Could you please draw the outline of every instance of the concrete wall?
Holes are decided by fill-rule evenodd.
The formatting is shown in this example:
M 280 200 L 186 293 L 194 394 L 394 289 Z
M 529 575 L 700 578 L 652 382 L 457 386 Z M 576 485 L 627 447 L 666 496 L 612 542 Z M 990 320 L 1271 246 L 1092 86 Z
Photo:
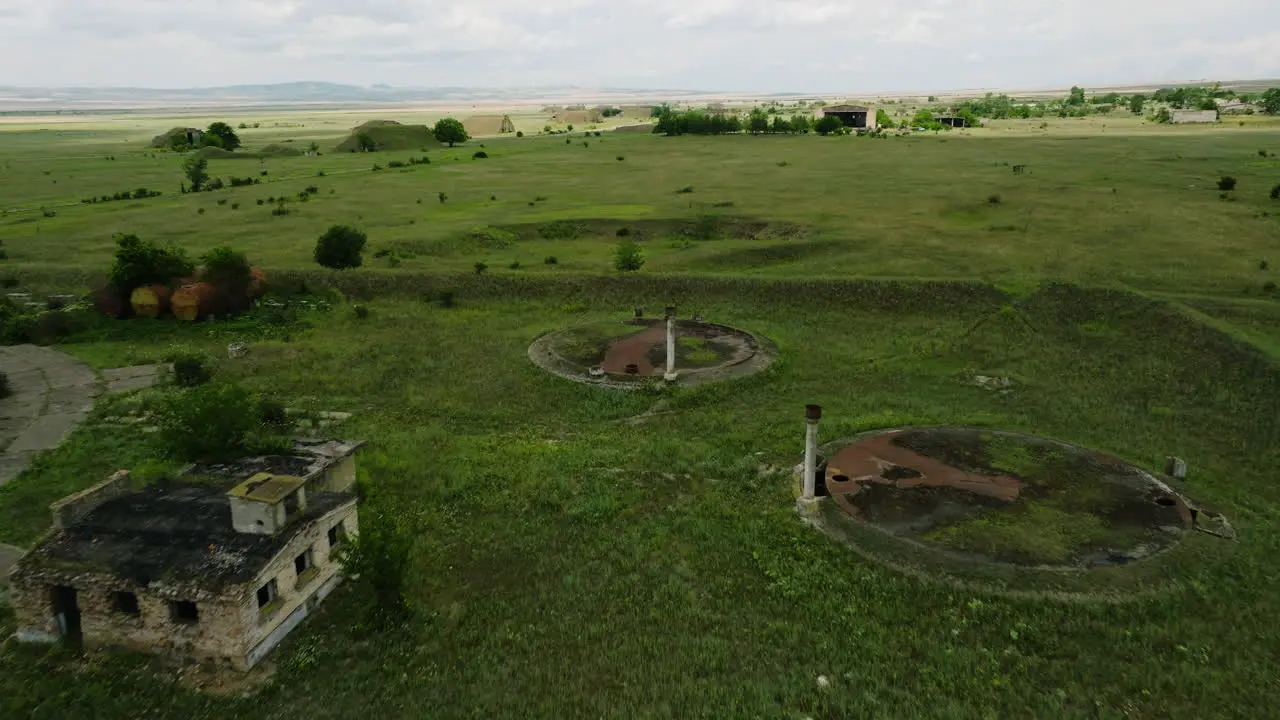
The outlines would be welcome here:
M 238 533 L 268 535 L 275 534 L 286 522 L 285 509 L 283 503 L 272 504 L 229 495 L 233 527 Z
M 308 484 L 308 489 L 312 491 L 339 492 L 347 492 L 352 490 L 356 481 L 356 462 L 353 454 L 340 460 L 325 470 Z
M 10 601 L 17 617 L 17 637 L 24 641 L 49 642 L 57 640 L 61 632 L 53 611 L 50 594 L 54 585 L 76 588 L 83 643 L 87 646 L 120 647 L 137 651 L 223 661 L 244 671 L 286 635 L 291 626 L 271 635 L 287 624 L 295 624 L 341 580 L 327 539 L 328 530 L 341 521 L 347 534 L 358 534 L 357 507 L 354 499 L 303 528 L 251 583 L 228 587 L 220 594 L 153 583 L 144 589 L 128 581 L 96 573 L 78 573 L 57 569 L 14 569 Z M 196 601 L 200 619 L 192 625 L 176 623 L 171 619 L 169 601 Z M 278 587 L 277 601 L 260 613 L 255 596 L 259 587 L 274 577 Z M 134 592 L 141 612 L 135 616 L 119 612 L 114 605 L 114 591 Z M 310 547 L 313 566 L 300 583 L 293 559 Z M 271 647 L 259 647 L 270 638 Z
M 1172 110 L 1170 113 L 1171 119 L 1171 123 L 1177 124 L 1196 123 L 1212 123 L 1218 121 L 1218 111 L 1214 110 L 1197 111 L 1189 110 Z
M 50 505 L 54 527 L 61 529 L 70 526 L 104 503 L 132 492 L 129 471 L 119 471 L 107 479 L 84 490 L 66 497 Z
M 236 650 L 236 665 L 245 670 L 266 653 L 253 651 L 269 639 L 273 648 L 287 633 L 271 637 L 277 629 L 291 622 L 299 608 L 305 606 L 323 587 L 328 586 L 323 594 L 327 595 L 338 575 L 340 567 L 335 560 L 327 537 L 329 529 L 341 522 L 347 534 L 358 533 L 358 517 L 354 500 L 319 519 L 295 537 L 252 582 L 245 586 L 243 599 L 238 609 L 240 623 L 246 630 L 241 643 Z M 274 578 L 277 583 L 277 599 L 263 611 L 257 606 L 257 590 Z M 312 568 L 300 579 L 294 567 L 295 558 L 309 548 L 312 554 Z

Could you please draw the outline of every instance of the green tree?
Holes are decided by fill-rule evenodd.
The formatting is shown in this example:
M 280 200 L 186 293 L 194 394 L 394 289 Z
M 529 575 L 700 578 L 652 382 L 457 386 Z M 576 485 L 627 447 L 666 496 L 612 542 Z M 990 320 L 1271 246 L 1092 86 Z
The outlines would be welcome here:
M 219 121 L 211 124 L 207 129 L 205 137 L 207 139 L 211 137 L 219 139 L 218 146 L 229 151 L 233 151 L 241 147 L 241 142 L 234 130 L 231 126 L 224 122 Z
M 181 248 L 160 246 L 144 240 L 133 234 L 119 234 L 115 236 L 117 244 L 114 263 L 109 272 L 109 284 L 120 292 L 127 293 L 140 286 L 152 284 L 169 284 L 176 278 L 192 275 L 195 268 Z
M 1129 100 L 1129 108 L 1132 114 L 1137 115 L 1141 115 L 1144 109 L 1146 100 L 1145 96 L 1139 93 L 1135 93 Z
M 256 406 L 250 393 L 242 387 L 232 384 L 207 384 L 172 395 L 159 409 L 157 415 L 161 441 L 173 458 L 185 461 L 221 461 L 243 455 L 247 452 L 246 441 L 257 424 Z
M 362 252 L 367 242 L 367 235 L 351 226 L 333 225 L 318 239 L 314 252 L 314 260 L 322 266 L 334 269 L 344 269 L 360 267 L 362 263 Z
M 203 268 L 202 278 L 217 288 L 226 297 L 230 310 L 237 312 L 246 308 L 249 300 L 249 287 L 252 282 L 251 267 L 245 254 L 235 251 L 228 246 L 220 246 L 209 251 L 201 257 Z
M 1073 86 L 1066 101 L 1066 105 L 1077 106 L 1084 105 L 1086 101 L 1085 98 L 1085 90 L 1082 88 L 1077 86 Z
M 192 192 L 198 192 L 202 190 L 209 177 L 207 170 L 208 163 L 206 158 L 198 154 L 188 157 L 183 164 L 183 171 L 189 183 Z
M 638 243 L 628 237 L 619 241 L 615 251 L 615 268 L 620 272 L 632 272 L 639 271 L 643 266 L 645 262 L 642 251 Z
M 413 611 L 406 592 L 418 532 L 416 514 L 400 500 L 383 497 L 381 492 L 361 483 L 358 487 L 361 498 L 359 532 L 344 539 L 337 552 L 337 558 L 351 584 L 371 595 L 374 602 L 363 605 L 371 623 L 382 628 L 398 625 L 408 620 Z
M 780 134 L 784 134 L 793 132 L 793 127 L 787 119 L 781 116 L 774 116 L 769 132 Z
M 892 126 L 893 122 L 888 113 L 882 108 L 878 108 L 876 114 L 876 123 L 877 127 L 885 127 Z
M 1271 115 L 1280 115 L 1280 88 L 1272 88 L 1261 94 L 1257 101 L 1264 113 Z
M 762 108 L 754 108 L 749 115 L 749 129 L 752 134 L 758 134 L 769 131 L 769 119 L 767 114 Z
M 811 115 L 798 114 L 791 117 L 791 125 L 794 132 L 800 134 L 806 134 L 812 129 L 813 119 Z
M 377 150 L 377 143 L 369 133 L 365 132 L 357 133 L 357 146 L 360 152 L 372 152 Z
M 446 143 L 451 147 L 458 143 L 466 142 L 470 137 L 462 123 L 454 118 L 448 117 L 440 120 L 436 123 L 433 129 L 433 135 L 438 141 Z
M 826 115 L 817 121 L 814 127 L 815 131 L 821 135 L 826 136 L 839 131 L 843 128 L 843 123 L 839 117 L 834 115 Z

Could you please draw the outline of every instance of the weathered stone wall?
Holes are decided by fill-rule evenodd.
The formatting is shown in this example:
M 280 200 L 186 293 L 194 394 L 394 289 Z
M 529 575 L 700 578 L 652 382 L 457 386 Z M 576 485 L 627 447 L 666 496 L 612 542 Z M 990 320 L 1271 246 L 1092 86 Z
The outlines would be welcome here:
M 240 623 L 246 631 L 235 651 L 238 666 L 247 670 L 246 656 L 338 573 L 341 567 L 335 560 L 328 539 L 329 529 L 342 522 L 344 534 L 355 534 L 359 531 L 356 505 L 354 500 L 319 519 L 297 534 L 290 542 L 254 580 L 244 587 L 243 600 L 238 610 Z M 257 603 L 257 590 L 273 579 L 277 582 L 277 598 L 267 608 L 260 610 Z M 295 568 L 295 559 L 307 549 L 311 549 L 311 568 L 300 578 Z
M 75 587 L 83 641 L 86 646 L 120 647 L 138 651 L 226 661 L 238 669 L 248 669 L 246 659 L 250 651 L 322 588 L 330 589 L 339 569 L 326 535 L 340 521 L 346 534 L 358 533 L 357 503 L 354 499 L 303 528 L 251 583 L 230 587 L 218 594 L 154 583 L 143 589 L 127 580 L 92 572 L 79 572 L 63 569 L 16 566 L 12 575 L 11 603 L 17 616 L 19 639 L 52 642 L 61 633 L 53 611 L 51 593 L 53 586 Z M 198 621 L 189 625 L 173 621 L 170 601 L 195 601 L 199 614 Z M 257 589 L 272 578 L 277 579 L 278 597 L 263 613 L 257 608 Z M 133 616 L 116 609 L 115 591 L 133 592 L 137 597 L 139 613 Z M 312 554 L 312 569 L 304 574 L 301 584 L 293 563 L 296 557 L 310 547 Z
M 66 497 L 49 506 L 53 517 L 53 523 L 56 528 L 66 528 L 87 515 L 102 504 L 131 492 L 131 479 L 128 471 L 119 471 L 107 479 L 84 490 Z
M 1188 110 L 1173 110 L 1170 114 L 1170 122 L 1176 124 L 1199 123 L 1210 123 L 1217 122 L 1219 118 L 1217 110 L 1206 110 L 1202 111 Z
M 268 535 L 273 534 L 286 523 L 284 504 L 273 504 L 233 496 L 229 498 L 233 527 L 237 532 L 249 534 L 259 534 Z
M 324 471 L 311 489 L 329 492 L 350 492 L 356 483 L 356 464 L 354 455 L 349 455 L 335 463 Z

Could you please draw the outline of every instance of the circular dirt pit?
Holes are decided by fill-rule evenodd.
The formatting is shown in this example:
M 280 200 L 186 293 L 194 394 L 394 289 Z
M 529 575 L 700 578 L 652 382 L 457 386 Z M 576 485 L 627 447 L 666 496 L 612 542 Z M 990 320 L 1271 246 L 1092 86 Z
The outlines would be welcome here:
M 869 434 L 827 447 L 826 490 L 843 516 L 862 526 L 952 560 L 1059 570 L 1124 565 L 1156 556 L 1179 542 L 1196 524 L 1196 511 L 1179 495 L 1148 472 L 1115 458 L 1064 443 L 1026 435 L 982 429 L 943 427 L 900 429 Z
M 620 388 L 637 388 L 665 377 L 667 351 L 665 319 L 636 318 L 623 321 L 593 323 L 550 333 L 539 337 L 529 349 L 529 357 L 537 365 L 556 374 L 580 382 Z M 692 385 L 747 376 L 762 371 L 776 359 L 778 352 L 771 341 L 743 330 L 703 321 L 677 320 L 676 325 L 676 385 Z

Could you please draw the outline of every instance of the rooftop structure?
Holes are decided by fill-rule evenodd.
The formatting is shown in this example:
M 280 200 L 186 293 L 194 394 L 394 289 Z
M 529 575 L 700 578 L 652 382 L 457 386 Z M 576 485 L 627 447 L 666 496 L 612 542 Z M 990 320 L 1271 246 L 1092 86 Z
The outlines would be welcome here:
M 18 619 L 18 639 L 37 642 L 65 641 L 224 662 L 239 670 L 251 668 L 284 638 L 342 579 L 333 554 L 348 535 L 358 531 L 353 454 L 361 444 L 332 442 L 295 444 L 295 455 L 258 457 L 218 466 L 193 466 L 181 475 L 137 488 L 126 471 L 52 505 L 54 528 L 11 570 L 12 600 Z M 299 474 L 287 475 L 266 471 L 283 466 Z

